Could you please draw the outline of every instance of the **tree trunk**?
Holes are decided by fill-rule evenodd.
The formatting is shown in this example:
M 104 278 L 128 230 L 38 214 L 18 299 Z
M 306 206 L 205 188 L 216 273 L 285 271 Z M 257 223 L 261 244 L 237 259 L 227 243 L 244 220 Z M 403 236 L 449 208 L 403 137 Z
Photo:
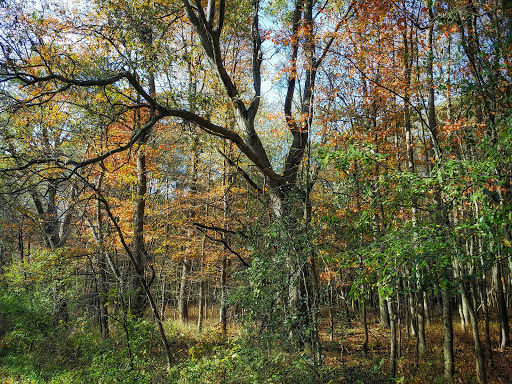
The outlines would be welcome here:
M 222 254 L 221 279 L 221 283 L 220 288 L 221 292 L 219 318 L 223 334 L 227 335 L 227 285 L 229 261 L 228 258 L 228 248 L 231 242 L 231 233 L 226 232 L 221 235 L 225 245 Z M 224 229 L 231 230 L 231 220 L 232 206 L 234 201 L 231 187 L 235 180 L 235 174 L 226 160 L 224 160 L 223 169 L 223 213 Z M 227 150 L 228 155 L 231 159 L 233 155 L 233 145 L 229 142 Z
M 144 268 L 146 263 L 145 256 L 144 233 L 145 204 L 146 200 L 147 185 L 146 166 L 146 156 L 144 152 L 144 146 L 147 140 L 147 136 L 140 140 L 140 146 L 136 156 L 136 170 L 137 176 L 136 193 L 136 197 L 133 221 L 134 230 L 133 247 L 133 253 L 138 265 Z M 134 269 L 131 280 L 132 296 L 130 302 L 130 310 L 132 315 L 139 318 L 143 316 L 144 310 L 144 303 L 145 297 L 140 280 L 136 271 Z
M 201 279 L 199 285 L 199 295 L 198 316 L 198 321 L 197 325 L 199 334 L 200 333 L 202 333 L 203 328 L 205 304 L 205 283 L 204 279 Z
M 480 336 L 478 326 L 478 321 L 477 314 L 474 309 L 470 300 L 467 295 L 463 282 L 460 282 L 461 293 L 463 301 L 465 304 L 469 314 L 474 342 L 475 350 L 476 367 L 477 379 L 480 384 L 486 384 L 487 382 L 485 366 L 485 361 L 481 344 Z
M 227 279 L 227 273 L 228 263 L 227 254 L 225 250 L 223 253 L 221 271 L 221 291 L 219 315 L 219 319 L 221 326 L 222 333 L 225 335 L 227 334 L 227 308 L 226 301 Z
M 159 311 L 155 300 L 149 286 L 146 281 L 142 267 L 138 264 L 131 249 L 126 242 L 123 233 L 110 209 L 109 205 L 98 189 L 95 189 L 97 197 L 102 203 L 117 234 L 121 243 L 138 275 L 143 290 L 146 295 L 150 306 L 153 312 L 153 315 L 156 320 L 161 341 L 164 347 L 166 354 L 168 371 L 170 371 L 174 363 L 174 359 L 170 344 L 166 335 L 160 311 Z
M 189 317 L 188 312 L 188 300 L 186 287 L 187 287 L 188 274 L 190 270 L 191 263 L 186 255 L 182 263 L 182 270 L 179 289 L 178 304 L 178 313 L 179 319 L 182 324 L 188 324 Z
M 398 347 L 397 342 L 397 316 L 395 310 L 395 304 L 392 300 L 388 300 L 388 307 L 390 318 L 390 348 L 389 369 L 389 373 L 390 377 L 395 377 L 397 374 L 397 351 Z
M 467 326 L 470 322 L 470 317 L 468 309 L 466 302 L 461 295 L 460 299 L 459 308 L 459 312 L 461 324 L 461 327 L 462 331 L 465 331 Z
M 501 260 L 497 260 L 496 264 L 493 269 L 494 271 L 494 279 L 493 279 L 495 286 L 498 311 L 498 315 L 500 327 L 500 336 L 499 340 L 500 344 L 500 349 L 503 351 L 506 347 L 510 346 L 510 329 L 505 296 L 503 286 L 504 279 L 503 278 Z
M 362 328 L 363 326 L 363 335 L 362 350 L 365 356 L 369 355 L 368 354 L 368 347 L 369 337 L 368 333 L 367 314 L 366 305 L 365 301 L 362 301 L 361 306 Z
M 336 325 L 335 314 L 335 307 L 336 303 L 335 292 L 336 292 L 333 286 L 333 282 L 331 280 L 328 285 L 328 292 L 329 314 L 329 339 L 332 343 L 334 341 L 335 323 Z
M 417 332 L 417 307 L 415 303 L 415 298 L 414 291 L 413 282 L 408 282 L 409 290 L 407 297 L 408 297 L 408 302 L 409 318 L 410 334 L 411 336 L 416 338 L 418 337 Z
M 493 365 L 493 356 L 491 336 L 490 329 L 490 318 L 488 302 L 487 295 L 486 281 L 487 281 L 485 272 L 481 280 L 481 284 L 479 285 L 481 293 L 481 300 L 483 305 L 485 320 L 485 331 L 486 339 L 487 353 L 491 361 L 491 365 Z
M 444 376 L 446 380 L 450 383 L 453 381 L 454 369 L 453 335 L 452 313 L 451 308 L 451 298 L 446 288 L 441 289 L 442 301 L 442 312 L 444 335 L 443 351 L 444 353 Z
M 97 248 L 97 262 L 99 273 L 99 288 L 100 288 L 98 300 L 99 304 L 100 320 L 100 329 L 103 339 L 107 339 L 109 336 L 108 309 L 107 304 L 106 306 L 108 291 L 106 270 L 107 266 L 105 252 L 103 228 L 103 219 L 101 203 L 98 199 L 96 209 L 96 216 L 97 228 L 96 232 Z M 103 170 L 98 179 L 96 187 L 100 190 L 103 177 Z
M 378 291 L 379 308 L 380 318 L 380 322 L 381 326 L 385 328 L 389 328 L 390 326 L 390 321 L 389 306 L 387 302 L 386 298 L 383 293 L 382 294 L 379 288 Z M 382 271 L 380 269 L 377 271 L 379 282 L 382 278 Z M 380 283 L 378 283 L 378 288 L 380 285 Z
M 423 357 L 426 353 L 425 328 L 425 323 L 424 300 L 424 292 L 420 285 L 417 292 L 417 313 L 418 335 L 418 349 L 419 357 Z

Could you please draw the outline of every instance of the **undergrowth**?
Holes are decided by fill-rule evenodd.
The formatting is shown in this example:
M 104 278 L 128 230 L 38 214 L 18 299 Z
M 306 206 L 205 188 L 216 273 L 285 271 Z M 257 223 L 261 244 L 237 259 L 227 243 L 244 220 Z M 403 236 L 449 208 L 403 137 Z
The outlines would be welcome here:
M 426 357 L 415 363 L 415 342 L 405 336 L 402 341 L 402 356 L 399 362 L 399 377 L 391 380 L 387 376 L 387 331 L 377 327 L 372 328 L 368 356 L 364 356 L 360 349 L 361 333 L 357 323 L 352 324 L 342 345 L 339 341 L 323 342 L 323 360 L 321 364 L 314 362 L 309 354 L 292 352 L 280 343 L 248 336 L 224 336 L 212 323 L 200 335 L 194 326 L 182 326 L 170 320 L 165 323 L 166 332 L 174 351 L 175 365 L 167 372 L 164 352 L 154 325 L 148 321 L 125 317 L 111 318 L 111 337 L 105 340 L 100 337 L 95 317 L 83 315 L 64 323 L 53 319 L 51 296 L 41 290 L 8 290 L 0 288 L 0 383 L 63 383 L 143 383 L 210 384 L 374 384 L 398 382 L 403 383 L 442 383 L 442 351 L 435 344 L 434 332 L 440 332 L 442 325 L 435 323 L 428 330 L 427 337 L 430 350 Z M 456 328 L 456 375 L 461 382 L 474 382 L 471 335 Z M 512 376 L 507 370 L 510 352 L 494 352 L 494 369 L 488 371 L 489 383 L 509 383 Z M 324 331 L 323 338 L 328 338 Z

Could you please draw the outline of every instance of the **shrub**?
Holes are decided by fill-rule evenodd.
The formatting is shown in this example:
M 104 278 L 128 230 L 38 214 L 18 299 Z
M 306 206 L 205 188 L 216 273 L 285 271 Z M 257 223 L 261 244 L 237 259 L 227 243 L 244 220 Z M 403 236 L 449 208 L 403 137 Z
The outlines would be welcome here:
M 247 384 L 262 384 L 291 383 L 295 384 L 336 383 L 340 382 L 340 373 L 335 369 L 315 365 L 303 354 L 288 354 L 277 350 L 269 351 L 254 346 L 247 342 L 238 340 L 230 344 L 216 346 L 211 349 L 211 353 L 198 359 L 193 358 L 187 362 L 175 367 L 171 373 L 171 381 L 180 384 L 200 383 Z

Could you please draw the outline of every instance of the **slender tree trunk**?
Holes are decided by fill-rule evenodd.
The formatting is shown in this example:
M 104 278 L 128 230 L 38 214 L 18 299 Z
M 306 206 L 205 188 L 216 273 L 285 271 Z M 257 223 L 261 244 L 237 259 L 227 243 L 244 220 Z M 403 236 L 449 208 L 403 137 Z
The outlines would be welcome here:
M 419 285 L 417 293 L 417 312 L 418 318 L 417 316 L 418 330 L 418 349 L 419 357 L 423 357 L 426 353 L 425 329 L 425 324 L 424 301 L 424 292 L 420 285 Z
M 378 292 L 379 307 L 380 319 L 380 324 L 385 328 L 389 328 L 390 326 L 390 316 L 388 308 L 389 308 L 386 298 L 379 290 Z M 379 273 L 382 275 L 382 272 Z
M 390 318 L 390 347 L 389 370 L 389 375 L 394 378 L 397 374 L 397 351 L 398 347 L 397 342 L 397 317 L 395 309 L 395 304 L 392 300 L 388 300 L 388 306 Z
M 329 282 L 328 288 L 329 316 L 329 329 L 330 327 L 329 338 L 332 343 L 334 341 L 335 323 L 335 301 L 334 294 L 335 290 L 333 289 L 332 282 Z
M 225 245 L 222 255 L 221 278 L 221 294 L 219 318 L 223 334 L 227 335 L 227 286 L 229 262 L 228 257 L 228 246 L 231 242 L 231 237 L 230 233 L 223 233 L 223 238 Z M 223 218 L 224 224 L 224 228 L 229 230 L 231 227 L 230 219 L 231 221 L 232 206 L 234 201 L 231 189 L 236 176 L 226 160 L 224 160 L 223 171 L 223 210 L 224 214 Z M 232 144 L 228 144 L 228 155 L 231 159 L 233 155 L 233 148 Z
M 96 210 L 97 232 L 96 238 L 98 247 L 97 257 L 97 261 L 99 272 L 99 286 L 100 290 L 98 299 L 100 312 L 100 329 L 102 337 L 106 340 L 109 336 L 108 309 L 106 304 L 107 300 L 108 291 L 106 271 L 107 267 L 105 252 L 103 228 L 103 219 L 101 203 L 98 199 Z M 101 184 L 103 177 L 103 171 L 102 171 L 97 183 L 97 188 L 101 190 Z
M 164 276 L 162 276 L 161 283 L 161 307 L 160 309 L 161 317 L 163 321 L 166 319 L 166 314 L 165 316 L 167 302 L 166 295 L 166 285 L 167 287 L 166 281 Z
M 501 260 L 498 259 L 494 268 L 494 281 L 496 293 L 496 297 L 498 306 L 498 314 L 500 326 L 500 349 L 503 350 L 510 345 L 510 329 L 507 308 L 503 286 L 504 279 L 503 277 Z
M 198 321 L 197 325 L 199 334 L 200 333 L 202 333 L 203 329 L 204 318 L 205 306 L 205 283 L 204 279 L 201 279 L 199 285 L 199 296 L 198 317 Z
M 481 281 L 480 287 L 481 295 L 481 301 L 483 305 L 485 320 L 485 331 L 486 339 L 487 353 L 492 365 L 494 364 L 493 359 L 492 343 L 491 339 L 490 326 L 490 316 L 487 296 L 486 277 L 485 272 Z
M 464 333 L 465 332 L 467 324 L 469 323 L 468 318 L 466 307 L 464 302 L 462 298 L 462 296 L 460 296 L 460 300 L 458 304 L 458 308 L 460 321 L 461 329 Z
M 140 145 L 136 155 L 136 171 L 137 175 L 136 198 L 133 221 L 134 223 L 133 254 L 138 264 L 143 268 L 146 264 L 145 255 L 144 232 L 144 227 L 145 209 L 147 186 L 146 163 L 146 158 L 144 146 L 147 141 L 147 135 L 140 140 Z M 143 316 L 145 295 L 139 278 L 137 273 L 134 269 L 132 279 L 132 288 L 133 294 L 131 298 L 130 305 L 131 314 L 139 318 Z
M 369 339 L 368 330 L 367 317 L 366 302 L 362 300 L 361 307 L 361 313 L 363 332 L 363 336 L 362 349 L 365 356 L 367 356 L 368 352 L 368 345 Z
M 417 338 L 418 337 L 417 332 L 417 307 L 415 303 L 414 286 L 413 288 L 414 283 L 409 281 L 408 284 L 409 291 L 407 296 L 409 305 L 408 307 L 409 315 L 410 336 Z
M 321 354 L 321 349 L 318 326 L 319 320 L 318 321 L 319 307 L 320 297 L 318 275 L 317 276 L 316 260 L 315 256 L 312 251 L 312 253 L 309 264 L 311 269 L 312 282 L 312 303 L 310 308 L 308 308 L 308 311 L 311 315 L 311 335 L 310 339 L 311 339 L 313 358 L 316 363 L 320 362 L 322 357 Z M 309 217 L 305 220 L 309 223 Z M 307 282 L 305 282 L 306 288 L 307 286 Z
M 226 251 L 223 252 L 221 271 L 221 295 L 220 302 L 219 319 L 221 326 L 222 332 L 225 336 L 227 333 L 227 307 L 226 302 L 227 278 L 228 260 Z
M 428 327 L 432 326 L 431 325 L 431 311 L 429 295 L 424 292 L 424 309 L 426 325 Z
M 444 377 L 450 384 L 453 380 L 454 370 L 453 331 L 452 315 L 451 306 L 451 298 L 449 293 L 446 288 L 441 290 L 442 302 L 442 312 L 444 335 L 443 351 L 444 355 Z
M 174 359 L 171 346 L 166 335 L 160 311 L 159 311 L 155 300 L 149 286 L 146 281 L 143 268 L 138 264 L 131 249 L 126 242 L 123 233 L 111 211 L 108 203 L 98 189 L 94 188 L 98 199 L 102 202 L 109 217 L 110 221 L 115 229 L 121 243 L 137 273 L 144 292 L 146 295 L 153 313 L 154 319 L 156 320 L 161 341 L 164 347 L 166 354 L 168 371 L 170 371 L 174 363 Z
M 206 235 L 204 235 L 202 240 L 201 249 L 200 275 L 199 286 L 199 293 L 198 314 L 198 318 L 197 322 L 198 332 L 202 334 L 204 318 L 205 288 L 205 270 L 204 272 L 205 266 L 205 247 Z
M 191 267 L 191 261 L 190 257 L 195 250 L 195 239 L 194 228 L 190 222 L 187 231 L 188 244 L 186 248 L 186 253 L 183 258 L 182 265 L 182 271 L 180 281 L 178 301 L 178 313 L 180 321 L 184 324 L 188 324 L 189 317 L 188 308 L 188 298 L 187 291 L 188 277 Z M 191 221 L 196 215 L 196 201 L 198 189 L 199 146 L 199 139 L 197 135 L 193 134 L 191 146 L 192 157 L 191 160 L 191 176 L 190 191 L 191 207 L 187 214 Z
M 178 302 L 178 313 L 179 319 L 182 324 L 188 324 L 189 317 L 188 310 L 187 286 L 189 270 L 190 272 L 191 262 L 186 255 L 182 262 L 182 271 L 180 280 Z
M 468 298 L 463 282 L 461 282 L 461 292 L 462 298 L 466 305 L 469 314 L 474 342 L 475 348 L 476 370 L 478 382 L 482 384 L 486 384 L 487 382 L 486 371 L 485 366 L 485 362 L 479 331 L 477 314 L 473 307 L 470 299 Z

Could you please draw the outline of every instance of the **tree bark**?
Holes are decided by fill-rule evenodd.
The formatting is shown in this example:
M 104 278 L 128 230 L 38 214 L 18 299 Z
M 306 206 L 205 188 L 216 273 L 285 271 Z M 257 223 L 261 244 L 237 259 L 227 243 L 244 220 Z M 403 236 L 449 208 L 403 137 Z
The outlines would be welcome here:
M 454 368 L 453 335 L 452 313 L 451 308 L 451 298 L 449 293 L 446 288 L 441 288 L 442 304 L 442 312 L 444 335 L 443 349 L 444 359 L 444 376 L 448 383 L 453 382 Z
M 366 302 L 362 300 L 361 307 L 361 314 L 363 331 L 363 335 L 362 350 L 365 356 L 369 355 L 368 354 L 368 344 L 369 340 L 367 318 Z
M 475 349 L 476 371 L 477 375 L 477 379 L 480 384 L 486 384 L 487 382 L 486 372 L 485 365 L 485 361 L 479 332 L 477 315 L 469 298 L 465 289 L 463 281 L 460 284 L 462 298 L 468 310 L 471 324 L 474 343 Z
M 418 335 L 418 352 L 420 358 L 425 356 L 427 350 L 426 346 L 425 335 L 425 322 L 424 299 L 424 291 L 419 284 L 417 294 L 417 313 Z
M 397 352 L 398 348 L 397 341 L 397 315 L 395 309 L 395 304 L 392 300 L 388 300 L 388 308 L 390 316 L 390 348 L 389 369 L 389 373 L 390 377 L 395 377 L 397 374 Z
M 100 331 L 103 339 L 107 339 L 109 336 L 108 308 L 106 304 L 108 295 L 107 274 L 106 275 L 107 264 L 105 254 L 106 251 L 104 241 L 103 218 L 101 202 L 97 199 L 96 213 L 97 231 L 96 229 L 97 251 L 97 262 L 99 273 L 99 284 L 100 290 L 98 299 L 100 316 Z M 100 190 L 104 174 L 103 169 L 97 181 L 96 187 Z
M 510 346 L 510 329 L 507 308 L 503 286 L 503 278 L 501 260 L 498 259 L 493 269 L 494 271 L 494 282 L 496 290 L 496 295 L 498 310 L 498 315 L 500 327 L 500 336 L 499 340 L 500 344 L 500 349 L 503 351 L 506 347 Z
M 188 301 L 187 292 L 186 287 L 187 289 L 188 276 L 190 269 L 191 263 L 187 256 L 185 256 L 182 262 L 182 271 L 180 280 L 178 302 L 178 313 L 179 319 L 182 324 L 188 324 L 189 317 L 188 310 Z
M 138 150 L 136 156 L 136 171 L 137 175 L 136 192 L 136 197 L 133 221 L 134 234 L 133 243 L 133 254 L 138 264 L 144 269 L 146 262 L 145 258 L 144 229 L 144 225 L 147 185 L 145 145 L 148 137 L 147 135 L 140 139 Z M 145 295 L 140 280 L 136 271 L 133 271 L 131 282 L 132 295 L 130 302 L 130 310 L 132 315 L 138 318 L 142 318 L 144 311 L 144 306 Z

